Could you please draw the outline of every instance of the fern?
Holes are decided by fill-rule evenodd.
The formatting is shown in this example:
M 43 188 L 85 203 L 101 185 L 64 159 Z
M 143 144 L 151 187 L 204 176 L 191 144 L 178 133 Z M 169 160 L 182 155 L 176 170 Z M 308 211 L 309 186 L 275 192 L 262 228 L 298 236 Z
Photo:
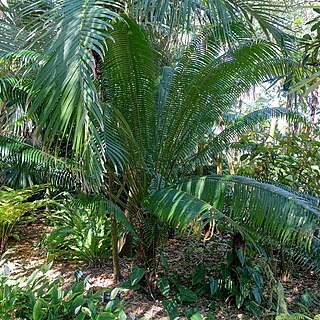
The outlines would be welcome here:
M 36 210 L 49 204 L 51 202 L 45 199 L 41 200 L 28 201 L 32 196 L 40 194 L 49 186 L 45 185 L 38 185 L 40 186 L 35 186 L 21 190 L 14 190 L 7 187 L 2 187 L 0 190 L 0 255 L 4 252 L 6 248 L 8 239 L 12 230 L 21 217 L 27 212 L 31 211 Z

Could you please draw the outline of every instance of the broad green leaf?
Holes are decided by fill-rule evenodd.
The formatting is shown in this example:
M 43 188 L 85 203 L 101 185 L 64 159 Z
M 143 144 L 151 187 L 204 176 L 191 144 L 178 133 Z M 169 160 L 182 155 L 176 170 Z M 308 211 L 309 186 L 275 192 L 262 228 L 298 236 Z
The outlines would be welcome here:
M 217 279 L 215 279 L 212 277 L 211 276 L 209 280 L 210 282 L 210 291 L 211 295 L 213 295 L 217 292 L 219 288 L 219 284 Z
M 169 281 L 167 277 L 162 277 L 162 278 L 156 281 L 157 286 L 162 294 L 166 297 L 168 297 L 170 293 L 170 285 Z
M 32 312 L 33 318 L 34 320 L 38 320 L 42 319 L 42 317 L 44 313 L 42 311 L 43 302 L 39 299 L 37 299 L 35 304 L 34 305 L 33 310 L 33 314 Z
M 242 266 L 244 266 L 245 262 L 245 258 L 244 251 L 242 249 L 238 249 L 236 253 Z
M 203 320 L 203 319 L 202 315 L 198 312 L 194 314 L 193 314 L 190 319 L 191 320 Z
M 81 307 L 81 312 L 89 316 L 90 318 L 92 314 L 90 309 L 86 307 Z
M 260 305 L 262 300 L 259 287 L 256 285 L 254 285 L 252 291 L 253 294 L 257 303 Z
M 167 300 L 162 301 L 162 303 L 170 319 L 170 320 L 174 320 L 175 319 L 179 316 L 179 312 L 177 304 L 175 301 L 176 300 L 170 299 L 172 300 L 166 301 Z
M 193 302 L 197 301 L 198 298 L 195 292 L 194 292 L 188 288 L 180 285 L 178 288 L 179 294 L 177 294 L 177 297 L 180 301 L 185 302 Z
M 132 273 L 130 277 L 131 285 L 133 286 L 137 284 L 142 278 L 144 276 L 145 270 L 144 268 L 140 268 L 136 265 L 134 265 Z

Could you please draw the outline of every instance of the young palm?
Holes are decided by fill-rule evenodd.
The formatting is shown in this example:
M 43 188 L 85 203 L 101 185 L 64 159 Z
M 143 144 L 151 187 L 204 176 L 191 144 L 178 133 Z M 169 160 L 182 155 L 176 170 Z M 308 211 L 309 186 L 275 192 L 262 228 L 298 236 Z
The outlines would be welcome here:
M 54 137 L 62 128 L 66 138 L 74 139 L 70 132 L 75 135 L 76 145 L 89 147 L 95 156 L 89 159 L 82 157 L 75 170 L 79 172 L 79 181 L 86 180 L 89 190 L 101 190 L 109 202 L 118 204 L 125 210 L 135 224 L 139 224 L 146 216 L 144 200 L 150 193 L 174 183 L 183 176 L 191 174 L 197 166 L 205 164 L 232 141 L 238 138 L 242 131 L 271 114 L 281 115 L 285 111 L 269 109 L 246 117 L 198 151 L 199 144 L 203 142 L 203 137 L 218 120 L 221 113 L 228 110 L 240 95 L 258 83 L 274 77 L 284 71 L 280 53 L 273 44 L 261 41 L 253 41 L 249 39 L 250 34 L 237 23 L 229 27 L 234 31 L 227 36 L 234 39 L 232 46 L 220 41 L 225 35 L 222 28 L 216 27 L 207 30 L 195 41 L 175 68 L 166 67 L 162 70 L 157 54 L 148 43 L 146 35 L 132 19 L 123 16 L 121 21 L 116 22 L 109 34 L 114 40 L 107 42 L 108 50 L 101 56 L 92 61 L 88 58 L 77 64 L 71 50 L 80 47 L 68 47 L 61 65 L 55 65 L 59 62 L 57 54 L 50 56 L 44 66 L 39 72 L 33 89 L 38 88 L 31 96 L 30 107 L 33 115 L 39 113 L 39 128 L 46 127 L 49 133 L 45 135 Z M 19 151 L 11 148 L 20 144 L 16 140 L 11 147 L 2 136 L 1 141 L 2 161 L 7 163 L 11 161 L 11 167 L 16 166 L 14 158 Z M 32 169 L 42 171 L 41 166 L 35 166 L 34 158 L 43 160 L 44 167 L 49 167 L 44 153 L 39 151 L 32 153 L 32 145 L 23 150 L 32 156 L 20 158 Z M 98 65 L 96 83 L 90 78 L 87 83 L 88 72 L 95 62 Z M 182 212 L 199 212 L 195 201 Z M 58 72 L 62 65 L 68 67 L 75 62 L 77 67 Z M 90 37 L 95 51 L 100 52 L 98 42 Z M 58 41 L 55 53 L 66 48 Z M 64 77 L 69 74 L 68 82 L 61 82 L 60 74 Z M 56 92 L 55 81 L 59 81 L 59 96 Z M 221 34 L 219 41 L 212 35 Z M 71 107 L 76 100 L 78 108 Z M 87 95 L 84 100 L 80 99 L 80 95 Z M 290 217 L 298 210 L 290 211 Z M 152 210 L 158 207 L 148 206 Z
M 3 17 L 0 21 L 0 29 L 4 36 L 0 43 L 0 52 L 2 61 L 8 61 L 8 54 L 14 57 L 14 62 L 23 63 L 23 74 L 36 71 L 35 80 L 32 88 L 27 91 L 29 95 L 25 108 L 37 125 L 37 132 L 47 144 L 55 142 L 58 135 L 73 143 L 73 150 L 78 159 L 87 163 L 98 150 L 93 150 L 89 139 L 93 134 L 98 142 L 99 135 L 95 129 L 97 122 L 101 127 L 102 108 L 94 82 L 96 72 L 96 58 L 104 59 L 106 51 L 106 40 L 111 37 L 112 21 L 119 19 L 119 13 L 128 12 L 144 24 L 148 24 L 171 30 L 169 35 L 179 34 L 183 28 L 188 33 L 193 20 L 200 26 L 211 24 L 221 25 L 225 41 L 232 42 L 232 25 L 242 20 L 246 20 L 246 25 L 253 29 L 253 20 L 257 22 L 266 33 L 278 39 L 283 35 L 279 28 L 282 23 L 277 14 L 285 9 L 277 2 L 248 0 L 244 1 L 233 0 L 205 1 L 141 1 L 88 1 L 80 0 L 46 1 L 37 2 L 12 0 L 4 2 L 9 4 L 2 7 Z M 25 59 L 31 59 L 31 63 L 26 70 Z M 110 140 L 111 150 L 116 150 L 116 146 Z M 116 161 L 120 153 L 116 153 Z
M 129 193 L 128 202 L 133 216 L 147 208 L 151 212 L 167 212 L 166 220 L 170 220 L 173 216 L 182 217 L 177 212 L 185 214 L 188 218 L 186 223 L 178 218 L 176 223 L 187 226 L 200 212 L 192 192 L 184 198 L 178 190 L 176 197 L 172 197 L 167 201 L 162 199 L 164 192 L 174 193 L 171 187 L 162 190 L 151 197 L 152 201 L 143 206 L 143 201 L 147 195 L 158 189 L 172 185 L 184 176 L 189 175 L 200 165 L 205 164 L 230 143 L 238 138 L 244 130 L 256 123 L 273 115 L 280 116 L 285 111 L 276 109 L 268 109 L 248 115 L 224 131 L 198 151 L 204 136 L 218 120 L 221 113 L 228 110 L 240 95 L 253 85 L 285 71 L 279 53 L 268 43 L 247 40 L 247 34 L 240 28 L 234 34 L 233 48 L 225 47 L 209 35 L 216 34 L 217 30 L 209 30 L 195 41 L 174 69 L 165 68 L 159 86 L 155 84 L 157 67 L 154 63 L 155 56 L 145 40 L 145 36 L 134 22 L 127 20 L 125 25 L 120 21 L 111 34 L 117 42 L 110 45 L 102 70 L 105 75 L 102 82 L 108 89 L 107 101 L 115 114 L 121 114 L 121 123 L 130 130 L 122 139 L 129 158 L 128 175 Z M 265 189 L 265 198 L 270 192 L 268 205 L 257 214 L 257 209 L 264 200 L 249 188 L 256 190 L 256 185 L 251 186 L 249 180 L 234 178 L 230 184 L 243 186 L 241 194 L 248 192 L 245 210 L 233 211 L 228 219 L 238 225 L 244 222 L 244 214 L 250 214 L 250 219 L 271 220 L 267 223 L 269 236 L 273 231 L 280 242 L 288 242 L 303 246 L 306 238 L 313 248 L 308 254 L 313 260 L 319 240 L 313 235 L 318 227 L 318 211 L 315 205 L 303 205 L 305 200 L 293 205 L 291 199 L 293 195 L 267 185 L 261 184 Z M 215 200 L 224 203 L 225 194 L 220 189 L 220 185 L 200 184 L 196 180 L 189 185 L 201 185 L 206 193 L 215 196 Z M 280 222 L 276 222 L 277 216 L 273 213 L 283 201 L 287 203 L 282 209 Z M 293 227 L 298 232 L 288 235 Z M 238 199 L 239 193 L 234 192 L 234 198 Z M 283 223 L 290 218 L 290 224 Z M 311 236 L 307 233 L 312 229 Z M 274 202 L 274 208 L 269 204 Z

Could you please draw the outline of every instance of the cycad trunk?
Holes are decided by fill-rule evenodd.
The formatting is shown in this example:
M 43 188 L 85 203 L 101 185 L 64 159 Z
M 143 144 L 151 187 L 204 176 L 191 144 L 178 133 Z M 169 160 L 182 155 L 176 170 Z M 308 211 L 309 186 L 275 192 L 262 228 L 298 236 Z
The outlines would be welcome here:
M 112 251 L 113 265 L 114 277 L 114 281 L 117 282 L 120 280 L 121 275 L 120 271 L 120 267 L 118 251 L 118 246 L 117 229 L 118 231 L 117 224 L 116 220 L 113 213 L 112 215 L 111 213 L 111 227 L 112 247 Z
M 118 248 L 118 233 L 117 222 L 113 213 L 111 212 L 110 211 L 111 225 L 111 230 L 112 250 L 113 265 L 114 275 L 114 281 L 117 282 L 119 281 L 121 276 L 120 269 L 119 259 Z M 112 171 L 110 171 L 109 176 L 109 188 L 110 194 L 111 196 L 114 192 L 114 175 Z M 110 199 L 111 201 L 111 197 L 110 195 Z

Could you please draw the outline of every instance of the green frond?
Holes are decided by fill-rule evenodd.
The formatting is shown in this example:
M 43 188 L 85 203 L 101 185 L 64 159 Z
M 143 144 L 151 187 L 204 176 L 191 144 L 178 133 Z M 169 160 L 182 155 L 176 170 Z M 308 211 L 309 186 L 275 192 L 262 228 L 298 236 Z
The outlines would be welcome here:
M 305 94 L 303 95 L 308 95 L 309 93 L 314 91 L 315 89 L 319 87 L 320 83 L 320 71 L 319 71 L 312 74 L 308 77 L 307 78 L 300 81 L 291 87 L 293 88 L 290 89 L 290 93 L 297 92 L 302 92 Z
M 201 219 L 201 215 L 204 214 L 213 208 L 210 204 L 205 201 L 196 198 L 192 195 L 185 192 L 181 190 L 172 189 L 161 189 L 151 196 L 145 203 L 147 209 L 154 213 L 161 218 L 166 221 L 173 224 L 173 225 L 178 226 L 183 230 L 188 228 L 191 223 L 195 222 L 195 221 L 199 223 L 198 219 Z M 213 215 L 215 218 L 217 217 Z
M 155 81 L 156 80 L 155 53 L 147 41 L 146 36 L 134 20 L 130 18 L 123 16 L 124 21 L 120 21 L 113 25 L 114 30 L 110 31 L 110 34 L 115 41 L 108 43 L 108 50 L 105 58 L 102 64 L 102 84 L 107 91 L 103 98 L 109 102 L 116 114 L 120 113 L 128 128 L 130 133 L 129 141 L 126 141 L 126 146 L 133 162 L 135 158 L 141 159 L 145 158 L 152 153 L 154 147 L 150 142 L 154 143 L 155 139 L 156 125 Z
M 218 154 L 224 151 L 228 147 L 232 147 L 232 143 L 238 141 L 243 134 L 253 129 L 256 124 L 262 123 L 272 118 L 283 118 L 296 120 L 297 118 L 301 121 L 305 120 L 299 115 L 284 108 L 279 107 L 277 108 L 266 108 L 259 110 L 254 111 L 236 120 L 233 124 L 229 126 L 219 134 L 208 142 L 201 151 L 191 157 L 186 159 L 184 163 L 188 168 L 191 166 L 196 166 L 207 163 L 210 159 L 214 159 Z
M 44 51 L 45 63 L 38 73 L 34 84 L 29 111 L 37 120 L 38 132 L 45 129 L 43 139 L 51 144 L 57 133 L 73 142 L 73 149 L 81 155 L 88 153 L 92 157 L 92 151 L 88 142 L 92 134 L 97 136 L 95 127 L 92 123 L 93 119 L 101 124 L 102 111 L 94 81 L 94 53 L 103 58 L 106 51 L 106 40 L 110 38 L 111 22 L 119 17 L 110 7 L 113 3 L 103 1 L 67 0 L 59 3 L 59 10 L 54 6 L 53 16 L 59 21 L 48 31 L 55 32 L 54 38 L 50 40 L 51 45 Z
M 226 223 L 231 226 L 240 233 L 245 238 L 249 240 L 253 243 L 256 241 L 255 236 L 251 230 L 245 226 L 242 225 L 218 209 L 216 208 L 222 206 L 224 202 L 224 195 L 219 191 L 215 192 L 214 199 L 211 203 L 205 200 L 199 198 L 188 192 L 171 188 L 165 188 L 158 191 L 145 199 L 144 206 L 151 212 L 156 215 L 162 220 L 173 226 L 178 227 L 180 231 L 190 233 L 195 232 L 199 232 L 210 222 L 216 222 L 218 221 Z
M 31 184 L 38 183 L 48 183 L 48 182 L 57 187 L 74 188 L 79 182 L 77 178 L 77 173 L 70 170 L 70 164 L 68 164 L 64 161 L 56 158 L 49 154 L 44 152 L 40 148 L 29 143 L 23 138 L 7 134 L 0 134 L 0 167 L 2 170 L 2 174 L 7 184 L 24 187 Z
M 188 51 L 188 57 L 179 64 L 175 71 L 166 104 L 163 108 L 162 124 L 160 141 L 161 149 L 161 159 L 166 159 L 164 162 L 165 166 L 170 165 L 189 158 L 196 149 L 204 134 L 209 132 L 221 113 L 229 109 L 241 95 L 257 84 L 271 79 L 284 72 L 283 61 L 279 52 L 272 43 L 245 41 L 234 48 L 226 51 L 222 54 L 218 52 L 216 44 L 211 51 L 211 46 L 206 47 L 200 43 Z M 168 167 L 162 168 L 167 171 Z M 225 49 L 220 45 L 221 50 Z
M 135 229 L 128 219 L 123 211 L 113 202 L 101 196 L 87 195 L 81 195 L 81 194 L 76 197 L 72 197 L 70 202 L 70 206 L 76 208 L 85 208 L 93 210 L 97 210 L 105 212 L 105 216 L 113 215 L 118 223 L 125 225 L 126 230 L 130 232 L 133 236 L 138 237 L 138 235 Z
M 1 36 L 0 41 L 0 56 L 7 53 L 18 50 L 25 44 L 27 40 L 28 34 L 21 32 L 22 26 L 18 22 L 14 14 L 14 10 L 12 8 L 1 5 L 0 9 L 3 15 L 2 20 L 0 17 L 0 32 Z M 19 34 L 19 37 L 16 36 Z
M 301 256 L 300 262 L 307 264 L 319 272 L 320 250 L 320 239 L 318 233 L 320 221 L 320 211 L 317 206 L 306 199 L 275 186 L 259 182 L 249 178 L 237 176 L 214 175 L 186 180 L 173 188 L 163 189 L 150 196 L 147 203 L 148 209 L 166 220 L 179 224 L 186 229 L 190 223 L 198 219 L 216 219 L 221 217 L 221 211 L 232 221 L 247 229 L 252 229 L 266 241 L 271 239 L 289 248 L 293 247 Z M 210 216 L 207 212 L 219 212 Z
M 281 183 L 277 181 L 273 181 L 261 179 L 255 177 L 254 179 L 259 182 L 270 184 L 294 194 L 306 200 L 311 203 L 316 207 L 320 207 L 320 199 L 317 198 L 309 194 L 305 193 L 304 193 L 289 186 Z
M 99 189 L 98 185 L 101 183 L 102 177 L 105 172 L 111 170 L 117 173 L 123 170 L 123 164 L 127 162 L 128 157 L 128 153 L 125 147 L 125 144 L 123 140 L 123 135 L 127 133 L 123 129 L 120 133 L 119 126 L 118 116 L 115 115 L 108 104 L 103 104 L 101 119 L 98 121 L 92 118 L 92 124 L 95 129 L 92 134 L 88 142 L 90 146 L 92 153 L 89 153 L 87 159 L 84 160 L 86 164 L 82 169 L 86 171 L 86 175 L 91 177 L 92 181 L 95 185 L 95 189 Z
M 39 70 L 40 66 L 43 61 L 41 61 L 41 54 L 35 51 L 31 50 L 20 49 L 13 51 L 0 55 L 0 61 L 2 69 L 2 73 L 5 77 L 7 75 L 18 74 L 24 78 L 31 78 L 35 76 L 35 71 Z M 31 73 L 31 77 L 30 76 Z
M 22 79 L 18 77 L 3 77 L 5 78 L 0 78 L 0 98 L 6 105 L 9 109 L 11 106 L 15 106 L 24 107 L 25 104 L 31 87 L 31 83 L 27 81 L 22 81 Z
M 269 1 L 265 0 L 261 1 L 247 0 L 225 0 L 195 1 L 191 0 L 179 1 L 169 1 L 157 0 L 155 1 L 143 0 L 137 1 L 124 1 L 127 6 L 127 10 L 138 19 L 141 23 L 152 23 L 172 34 L 174 30 L 178 29 L 185 33 L 195 30 L 204 25 L 213 24 L 219 24 L 223 26 L 225 36 L 229 36 L 230 26 L 233 22 L 241 20 L 246 22 L 247 26 L 253 30 L 253 21 L 257 22 L 265 33 L 274 37 L 279 43 L 284 40 L 289 40 L 281 29 L 286 27 L 286 20 L 280 14 L 285 12 L 286 8 L 284 4 L 277 1 Z
M 110 158 L 109 153 L 113 156 L 118 154 L 121 159 L 125 154 L 120 142 L 118 148 L 110 151 L 110 141 L 116 142 L 114 139 L 120 139 L 112 131 L 113 126 L 109 126 L 109 119 L 104 119 L 105 125 L 108 125 L 106 129 L 99 131 L 102 136 L 98 137 L 104 141 L 101 149 L 95 146 L 97 153 L 91 160 L 91 162 L 85 166 L 80 163 L 76 164 L 69 159 L 56 156 L 52 153 L 43 151 L 40 147 L 41 139 L 37 141 L 34 136 L 34 144 L 26 139 L 21 137 L 4 133 L 0 134 L 0 166 L 2 178 L 6 184 L 17 187 L 23 187 L 37 183 L 42 183 L 49 182 L 58 189 L 85 190 L 91 192 L 95 192 L 100 190 L 103 177 L 101 171 L 94 172 L 99 169 L 108 170 L 117 170 L 122 168 L 110 168 L 111 164 L 116 164 L 120 159 L 114 158 L 112 163 L 108 166 L 106 158 Z M 104 168 L 100 167 L 100 158 L 106 161 Z M 87 170 L 89 164 L 93 166 L 91 171 Z M 94 146 L 95 141 L 93 136 L 92 143 Z

